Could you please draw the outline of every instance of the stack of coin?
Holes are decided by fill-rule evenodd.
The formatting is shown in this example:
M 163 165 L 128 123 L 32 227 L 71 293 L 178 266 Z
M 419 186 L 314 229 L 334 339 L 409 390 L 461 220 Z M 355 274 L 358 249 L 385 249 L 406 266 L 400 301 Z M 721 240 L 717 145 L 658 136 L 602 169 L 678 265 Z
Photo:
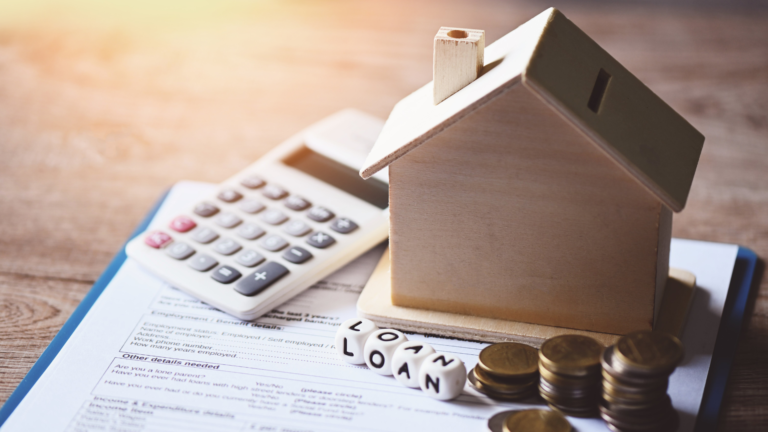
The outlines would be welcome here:
M 573 429 L 567 419 L 559 413 L 554 411 L 533 409 L 521 411 L 512 414 L 504 421 L 503 432 L 569 432 Z
M 618 340 L 617 344 L 605 350 L 601 360 L 603 368 L 603 388 L 600 406 L 601 417 L 607 422 L 610 429 L 617 432 L 630 432 L 655 431 L 664 432 L 677 430 L 678 424 L 678 417 L 667 394 L 668 378 L 683 357 L 683 347 L 679 340 L 673 336 L 665 333 L 648 331 L 638 331 L 627 334 Z
M 517 343 L 497 343 L 484 348 L 479 355 L 477 366 L 468 373 L 468 378 L 471 384 L 479 391 L 495 399 L 515 401 L 527 399 L 536 395 L 536 385 L 538 381 L 538 368 L 537 364 L 538 354 L 536 349 L 526 345 Z
M 544 342 L 539 353 L 539 371 L 541 377 L 539 387 L 540 394 L 551 407 L 567 415 L 579 417 L 597 417 L 601 383 L 600 366 L 600 359 L 604 348 L 600 343 L 590 337 L 577 335 L 564 335 L 551 338 Z

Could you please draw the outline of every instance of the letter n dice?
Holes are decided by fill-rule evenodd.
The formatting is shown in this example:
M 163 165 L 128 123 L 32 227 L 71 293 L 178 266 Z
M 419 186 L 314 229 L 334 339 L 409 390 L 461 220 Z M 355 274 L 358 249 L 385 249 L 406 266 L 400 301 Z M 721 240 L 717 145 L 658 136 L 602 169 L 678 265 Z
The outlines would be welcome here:
M 431 397 L 441 400 L 449 400 L 454 398 L 461 394 L 467 379 L 467 373 L 463 362 L 456 356 L 451 354 L 435 353 L 424 359 L 419 372 L 419 383 L 422 390 Z

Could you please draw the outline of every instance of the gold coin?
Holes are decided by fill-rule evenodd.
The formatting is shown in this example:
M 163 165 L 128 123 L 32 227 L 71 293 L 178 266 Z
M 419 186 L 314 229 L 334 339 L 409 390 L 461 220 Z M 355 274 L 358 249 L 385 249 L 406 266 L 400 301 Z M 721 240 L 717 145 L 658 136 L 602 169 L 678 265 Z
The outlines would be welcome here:
M 561 414 L 557 412 L 549 410 L 524 410 L 510 416 L 504 424 L 504 432 L 570 432 L 572 429 L 570 424 L 566 418 Z
M 504 393 L 496 391 L 491 387 L 478 380 L 475 374 L 476 368 L 472 368 L 468 374 L 468 380 L 473 387 L 480 392 L 494 399 L 509 401 L 519 401 L 529 399 L 538 395 L 537 388 L 534 384 L 530 389 L 525 389 L 516 393 Z
M 493 375 L 511 378 L 534 374 L 538 369 L 538 350 L 530 346 L 518 343 L 496 343 L 485 348 L 480 352 L 478 366 L 484 371 Z
M 576 335 L 564 335 L 551 338 L 544 342 L 539 352 L 539 358 L 544 366 L 552 372 L 569 375 L 582 376 L 598 372 L 600 367 L 600 358 L 604 348 L 601 344 L 594 339 L 586 336 Z
M 570 388 L 583 388 L 600 382 L 600 375 L 596 374 L 594 376 L 582 377 L 573 377 L 566 375 L 558 374 L 551 371 L 541 364 L 539 370 L 542 379 L 547 381 L 554 385 Z
M 621 365 L 630 370 L 653 374 L 671 372 L 683 357 L 683 347 L 680 341 L 675 337 L 666 333 L 650 331 L 636 331 L 627 334 L 620 338 L 615 347 L 614 354 Z
M 501 393 L 519 393 L 530 389 L 538 383 L 538 377 L 534 376 L 524 381 L 510 383 L 497 379 L 492 376 L 490 376 L 480 368 L 476 367 L 474 370 L 475 376 L 481 383 L 491 388 L 495 391 Z

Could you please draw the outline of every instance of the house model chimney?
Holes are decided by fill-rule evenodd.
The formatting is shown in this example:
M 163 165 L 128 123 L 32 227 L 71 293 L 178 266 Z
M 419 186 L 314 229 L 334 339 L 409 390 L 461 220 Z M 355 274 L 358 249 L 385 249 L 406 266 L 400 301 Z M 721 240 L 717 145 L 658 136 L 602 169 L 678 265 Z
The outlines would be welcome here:
M 484 31 L 480 30 L 446 27 L 441 27 L 434 39 L 433 79 L 434 91 L 434 105 L 438 104 L 473 81 L 479 76 L 484 64 L 484 54 L 485 38 Z

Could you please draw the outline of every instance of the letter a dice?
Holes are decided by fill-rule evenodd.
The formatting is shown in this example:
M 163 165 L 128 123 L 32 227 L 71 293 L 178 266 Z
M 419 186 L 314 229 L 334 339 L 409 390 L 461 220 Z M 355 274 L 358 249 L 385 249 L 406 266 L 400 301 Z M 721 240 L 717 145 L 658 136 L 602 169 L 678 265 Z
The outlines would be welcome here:
M 370 335 L 379 329 L 371 320 L 354 318 L 342 323 L 336 334 L 335 343 L 337 350 L 344 361 L 354 364 L 361 364 L 365 363 L 364 354 L 364 350 L 366 342 Z
M 428 356 L 422 363 L 419 373 L 419 382 L 421 389 L 431 397 L 441 400 L 448 400 L 453 399 L 460 395 L 465 385 L 467 377 L 467 373 L 464 363 L 455 355 L 439 353 L 435 353 Z
M 425 343 L 416 341 L 409 341 L 400 345 L 395 351 L 392 364 L 392 372 L 397 381 L 408 387 L 415 388 L 419 388 L 419 370 L 424 360 L 431 354 L 435 353 L 435 350 L 429 345 Z
M 364 350 L 365 362 L 370 369 L 379 374 L 384 375 L 392 375 L 392 360 L 396 349 L 407 340 L 406 336 L 398 330 L 383 329 L 375 332 L 366 341 Z

